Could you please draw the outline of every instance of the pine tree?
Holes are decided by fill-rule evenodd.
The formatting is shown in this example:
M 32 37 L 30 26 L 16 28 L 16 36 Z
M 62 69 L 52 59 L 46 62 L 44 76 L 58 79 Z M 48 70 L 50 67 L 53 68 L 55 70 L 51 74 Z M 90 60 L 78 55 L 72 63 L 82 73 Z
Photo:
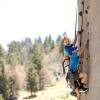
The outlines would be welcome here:
M 34 67 L 35 67 L 35 64 L 32 64 L 30 61 L 28 69 L 27 82 L 27 88 L 30 92 L 32 97 L 32 93 L 36 91 L 38 89 L 37 84 L 37 73 Z
M 9 96 L 9 78 L 5 75 L 4 66 L 4 58 L 5 58 L 4 54 L 4 50 L 0 44 L 0 92 L 2 95 L 4 99 L 4 100 L 8 100 L 7 99 Z
M 60 35 L 59 34 L 56 40 L 56 44 L 59 45 L 60 45 L 60 44 L 62 40 L 62 36 Z
M 37 40 L 38 43 L 41 44 L 42 44 L 42 40 L 40 36 L 39 36 Z
M 30 56 L 31 56 L 32 51 L 33 53 L 33 48 L 31 39 L 29 38 L 25 38 L 25 40 L 21 42 L 21 64 L 26 65 Z
M 10 90 L 9 83 L 10 85 L 9 77 L 8 77 L 4 74 L 3 73 L 0 77 L 0 91 L 4 99 L 4 100 L 8 100 L 6 99 L 9 98 L 10 94 L 9 93 L 9 88 Z
M 38 44 L 34 44 L 34 45 L 33 49 L 34 47 L 33 52 L 32 59 L 32 63 L 36 65 L 35 68 L 38 72 L 42 67 L 42 60 L 44 52 L 43 46 Z
M 36 65 L 34 67 L 37 72 L 37 74 L 39 74 L 39 72 L 43 66 L 42 64 L 42 60 L 44 55 L 44 51 L 43 44 L 39 44 L 35 43 L 33 46 L 33 53 L 31 57 L 31 61 L 33 65 Z M 40 85 L 40 79 L 38 75 L 39 89 L 41 88 Z
M 44 42 L 44 50 L 46 54 L 48 53 L 50 49 L 49 40 L 47 36 L 46 35 Z
M 59 52 L 63 54 L 63 40 L 62 40 L 59 46 Z
M 67 35 L 67 33 L 65 31 L 63 34 L 63 37 L 66 37 Z
M 9 47 L 8 52 L 8 64 L 9 64 L 14 67 L 18 64 L 22 63 L 21 62 L 21 51 L 20 53 L 21 49 L 21 46 L 20 42 L 13 41 L 7 46 Z
M 55 43 L 52 39 L 51 45 L 51 49 L 50 52 L 53 48 L 54 50 L 55 44 Z
M 59 52 L 63 54 L 63 39 L 61 35 L 59 35 L 56 40 L 56 44 L 57 44 L 59 48 Z M 66 34 L 65 32 L 64 35 Z
M 50 34 L 48 38 L 48 36 L 45 37 L 44 44 L 44 49 L 46 54 L 48 54 L 53 48 L 54 50 L 55 45 L 54 40 L 53 42 L 52 38 Z
M 49 43 L 50 49 L 49 47 L 50 51 L 49 49 L 50 52 L 53 48 L 54 49 L 55 44 L 54 43 L 54 39 L 53 41 L 51 35 L 49 35 L 48 41 L 49 39 Z

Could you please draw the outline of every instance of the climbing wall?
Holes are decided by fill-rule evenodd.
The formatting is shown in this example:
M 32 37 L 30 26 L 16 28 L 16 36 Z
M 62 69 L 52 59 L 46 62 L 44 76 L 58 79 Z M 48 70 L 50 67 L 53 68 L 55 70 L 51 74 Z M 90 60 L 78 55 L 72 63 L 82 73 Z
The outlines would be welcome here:
M 89 70 L 90 66 L 89 62 L 90 58 L 89 49 L 89 28 L 88 30 L 89 26 L 88 16 L 89 10 L 89 1 L 87 0 L 78 0 L 78 28 L 79 26 L 78 30 L 80 31 L 83 30 L 83 32 L 81 34 L 81 40 L 79 41 L 80 43 L 79 44 L 80 48 L 85 48 L 84 57 L 83 57 L 81 66 L 82 68 L 82 72 L 84 72 L 88 74 L 89 76 Z M 87 94 L 85 93 L 83 94 L 81 94 L 81 100 L 88 100 L 88 92 Z M 82 19 L 83 17 L 83 21 L 82 23 Z M 88 83 L 89 85 L 89 82 Z
M 83 27 L 82 25 L 83 30 L 82 35 L 81 33 L 82 38 L 80 42 L 81 42 L 81 46 L 82 48 L 86 47 L 86 49 L 84 55 L 82 66 L 83 72 L 84 72 L 88 73 L 89 79 L 88 83 L 89 85 L 89 92 L 87 93 L 82 93 L 81 96 L 81 100 L 100 100 L 100 32 L 99 34 L 100 30 L 100 0 L 82 0 L 78 0 L 78 30 L 81 30 L 81 26 L 80 28 L 82 22 L 81 18 L 80 14 L 79 14 L 81 10 L 82 12 L 82 2 L 84 1 L 84 12 L 81 13 L 83 13 Z
M 90 35 L 90 44 L 89 42 L 90 46 L 90 55 L 91 53 L 90 58 L 90 65 L 91 63 L 90 67 L 91 65 L 90 70 L 90 85 L 89 83 L 90 89 L 89 96 L 89 100 L 100 100 L 100 0 L 90 0 L 90 10 L 89 19 L 90 25 L 89 30 L 91 34 Z

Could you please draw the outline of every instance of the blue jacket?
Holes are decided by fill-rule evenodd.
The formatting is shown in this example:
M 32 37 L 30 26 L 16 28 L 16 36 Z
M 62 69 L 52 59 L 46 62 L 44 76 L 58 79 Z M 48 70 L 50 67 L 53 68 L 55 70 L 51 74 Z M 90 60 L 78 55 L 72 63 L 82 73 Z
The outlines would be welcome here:
M 77 48 L 77 46 L 75 46 L 72 44 L 70 45 L 65 45 L 64 48 L 65 51 L 69 53 L 67 54 L 71 56 L 72 55 L 72 51 L 76 50 Z

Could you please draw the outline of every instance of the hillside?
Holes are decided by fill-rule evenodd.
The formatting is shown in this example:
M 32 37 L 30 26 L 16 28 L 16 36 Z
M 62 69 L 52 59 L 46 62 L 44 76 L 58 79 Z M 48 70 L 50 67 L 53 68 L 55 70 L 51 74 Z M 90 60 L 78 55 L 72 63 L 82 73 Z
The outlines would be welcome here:
M 65 80 L 63 77 L 60 81 L 56 82 L 54 86 L 46 88 L 45 90 L 41 91 L 35 93 L 36 97 L 28 99 L 30 98 L 28 98 L 30 95 L 30 93 L 25 91 L 21 91 L 19 92 L 20 96 L 19 94 L 18 100 L 76 100 L 76 98 L 72 96 L 68 95 L 70 94 L 67 92 L 71 90 L 67 89 L 67 85 Z

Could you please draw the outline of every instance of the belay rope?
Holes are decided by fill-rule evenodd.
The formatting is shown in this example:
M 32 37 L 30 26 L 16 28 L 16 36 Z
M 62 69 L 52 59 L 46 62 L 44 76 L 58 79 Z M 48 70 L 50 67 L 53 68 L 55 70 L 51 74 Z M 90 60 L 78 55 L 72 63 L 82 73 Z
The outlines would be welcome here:
M 84 0 L 82 2 L 83 8 L 82 6 L 82 11 L 79 12 L 79 14 L 82 18 L 81 29 L 79 32 L 82 33 L 83 32 L 83 21 L 84 9 Z M 75 28 L 75 37 L 74 41 L 76 41 L 77 41 L 77 35 L 76 31 L 77 23 L 77 7 L 76 10 L 76 15 Z M 80 36 L 80 48 L 82 44 L 81 42 L 82 38 L 82 34 Z M 76 43 L 76 42 L 73 44 L 75 45 Z
M 77 38 L 76 27 L 77 29 L 77 7 L 76 9 L 76 16 L 75 27 L 75 39 Z M 75 40 L 74 40 L 74 41 L 75 41 Z
M 84 9 L 84 0 L 82 2 L 83 8 L 81 13 L 82 21 L 81 25 L 81 29 L 80 33 L 81 31 L 80 39 L 80 48 L 82 46 L 82 42 L 81 41 L 82 41 L 82 37 L 83 27 L 83 21 Z

